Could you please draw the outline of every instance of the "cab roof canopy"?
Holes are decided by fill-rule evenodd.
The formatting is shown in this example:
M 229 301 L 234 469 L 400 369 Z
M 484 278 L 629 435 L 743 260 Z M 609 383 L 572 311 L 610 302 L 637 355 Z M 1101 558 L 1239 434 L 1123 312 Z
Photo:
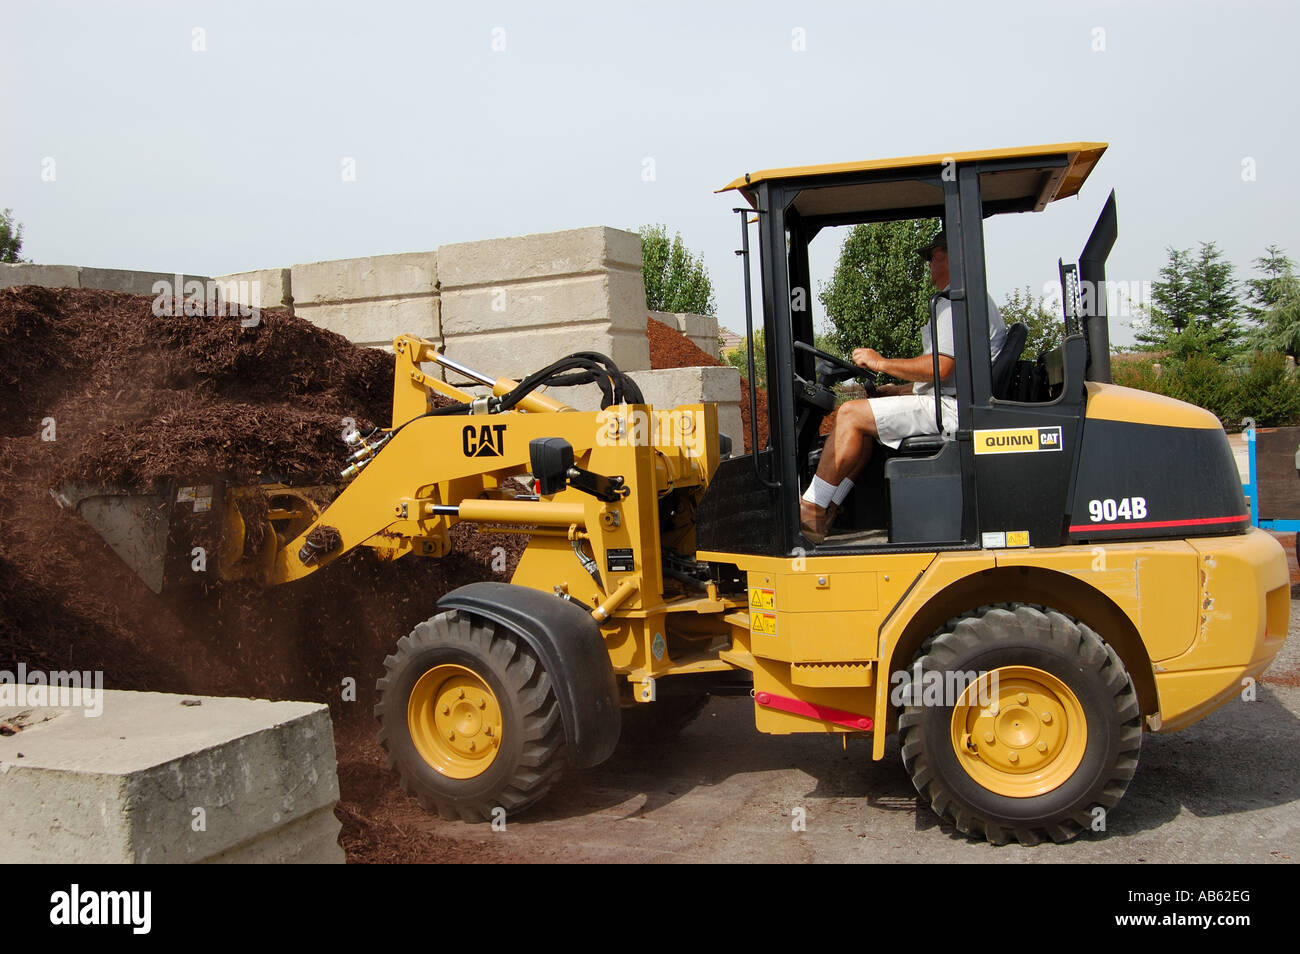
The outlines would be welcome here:
M 757 186 L 766 182 L 799 190 L 791 205 L 807 223 L 842 224 L 895 218 L 940 215 L 944 204 L 942 183 L 945 172 L 950 179 L 955 168 L 976 163 L 979 168 L 981 201 L 986 215 L 1004 212 L 1042 211 L 1050 201 L 1076 195 L 1108 145 L 1095 142 L 1078 142 L 763 170 L 747 174 L 717 191 L 737 190 L 757 209 Z

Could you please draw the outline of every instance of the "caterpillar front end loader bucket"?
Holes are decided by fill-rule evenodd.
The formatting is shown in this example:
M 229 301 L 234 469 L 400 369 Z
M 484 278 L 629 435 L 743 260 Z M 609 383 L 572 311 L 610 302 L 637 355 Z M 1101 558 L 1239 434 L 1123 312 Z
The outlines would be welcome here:
M 334 488 L 319 486 L 297 488 L 279 484 L 233 486 L 214 478 L 190 483 L 164 481 L 145 493 L 121 485 L 70 482 L 50 492 L 60 506 L 82 517 L 155 594 L 199 582 L 215 565 L 216 575 L 223 580 L 251 579 L 267 583 L 280 547 L 313 523 L 334 493 Z

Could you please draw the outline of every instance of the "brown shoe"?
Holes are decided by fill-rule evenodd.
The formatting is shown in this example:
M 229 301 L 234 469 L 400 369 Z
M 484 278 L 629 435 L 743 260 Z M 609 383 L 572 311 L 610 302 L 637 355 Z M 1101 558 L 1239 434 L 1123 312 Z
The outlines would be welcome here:
M 801 531 L 808 540 L 815 544 L 821 544 L 824 540 L 830 527 L 830 518 L 827 511 L 817 507 L 809 501 L 801 499 L 800 504 Z

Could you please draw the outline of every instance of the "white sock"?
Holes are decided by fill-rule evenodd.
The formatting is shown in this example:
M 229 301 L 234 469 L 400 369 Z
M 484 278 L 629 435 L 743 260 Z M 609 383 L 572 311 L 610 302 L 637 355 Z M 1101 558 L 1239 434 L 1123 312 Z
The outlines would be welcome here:
M 832 503 L 838 506 L 842 503 L 854 486 L 852 479 L 846 478 L 835 488 L 832 499 Z
M 832 501 L 836 490 L 835 486 L 831 485 L 815 475 L 810 485 L 803 495 L 803 499 L 812 503 L 820 509 L 826 509 Z

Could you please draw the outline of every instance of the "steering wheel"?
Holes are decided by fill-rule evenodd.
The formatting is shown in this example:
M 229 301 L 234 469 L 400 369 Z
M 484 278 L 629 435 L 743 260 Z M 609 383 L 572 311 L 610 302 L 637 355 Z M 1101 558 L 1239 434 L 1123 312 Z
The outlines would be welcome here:
M 839 357 L 816 348 L 801 341 L 793 341 L 795 348 L 813 355 L 831 367 L 823 369 L 819 366 L 817 370 L 827 384 L 843 379 L 858 378 L 863 379 L 868 394 L 875 390 L 878 379 L 876 373 L 845 361 Z

